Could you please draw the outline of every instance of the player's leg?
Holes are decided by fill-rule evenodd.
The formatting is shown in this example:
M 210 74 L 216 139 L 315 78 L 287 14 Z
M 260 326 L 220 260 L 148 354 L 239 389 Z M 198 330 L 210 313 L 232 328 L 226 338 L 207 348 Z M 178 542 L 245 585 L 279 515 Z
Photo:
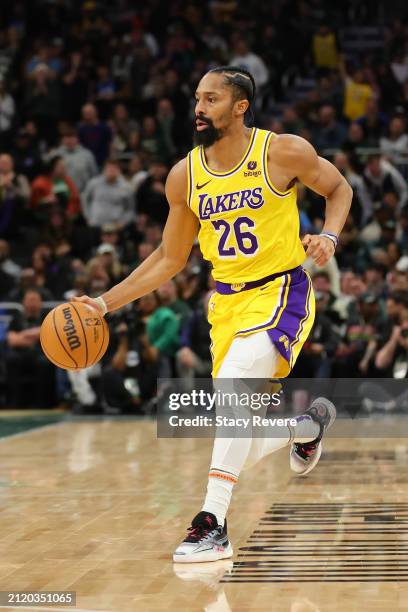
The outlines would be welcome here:
M 228 539 L 225 517 L 230 503 L 233 488 L 247 459 L 254 441 L 249 437 L 237 437 L 231 438 L 215 437 L 206 497 L 201 511 L 193 520 L 189 535 L 176 550 L 173 559 L 178 562 L 211 561 L 232 556 L 232 548 Z M 234 339 L 218 372 L 216 382 L 221 379 L 235 381 L 249 379 L 266 379 L 273 378 L 278 357 L 277 351 L 266 332 L 261 332 Z M 286 435 L 274 438 L 268 438 L 266 446 L 258 447 L 254 452 L 258 460 L 264 455 L 282 448 L 294 439 L 309 441 L 315 439 L 320 430 L 311 417 L 303 417 L 294 429 L 287 428 Z

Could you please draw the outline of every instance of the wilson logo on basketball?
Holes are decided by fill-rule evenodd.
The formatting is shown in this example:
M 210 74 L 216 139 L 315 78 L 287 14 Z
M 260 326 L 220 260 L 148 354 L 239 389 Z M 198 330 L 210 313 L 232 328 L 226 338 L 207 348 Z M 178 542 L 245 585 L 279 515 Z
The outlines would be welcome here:
M 72 318 L 70 306 L 63 309 L 64 318 L 66 322 L 63 328 L 65 334 L 69 344 L 71 350 L 81 347 L 81 344 Z

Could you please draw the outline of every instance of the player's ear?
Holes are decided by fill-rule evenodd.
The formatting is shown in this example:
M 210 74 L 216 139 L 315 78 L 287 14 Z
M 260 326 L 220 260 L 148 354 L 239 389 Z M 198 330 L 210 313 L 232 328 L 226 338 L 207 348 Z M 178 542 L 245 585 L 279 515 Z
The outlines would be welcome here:
M 249 108 L 249 101 L 244 99 L 242 100 L 238 100 L 236 103 L 236 108 L 235 108 L 237 117 L 238 116 L 243 116 L 248 108 Z

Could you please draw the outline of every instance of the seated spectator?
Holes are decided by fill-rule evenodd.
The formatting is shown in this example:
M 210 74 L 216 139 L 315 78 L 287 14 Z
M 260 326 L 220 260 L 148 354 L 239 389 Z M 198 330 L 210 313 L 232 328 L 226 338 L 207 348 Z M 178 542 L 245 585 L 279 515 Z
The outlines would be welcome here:
M 59 156 L 55 156 L 46 163 L 44 169 L 44 173 L 36 178 L 32 183 L 31 206 L 34 210 L 38 219 L 42 222 L 48 215 L 51 208 L 58 207 L 64 210 L 69 218 L 75 218 L 80 211 L 80 200 L 78 191 L 73 181 L 66 173 L 63 159 Z
M 210 350 L 210 326 L 207 315 L 208 307 L 208 303 L 213 291 L 206 293 L 202 299 L 202 303 L 195 311 L 190 318 L 185 321 L 181 328 L 181 347 L 177 354 L 177 373 L 179 377 L 185 379 L 188 387 L 192 389 L 195 377 L 207 377 L 211 375 L 212 367 L 212 362 Z
M 389 162 L 381 158 L 381 155 L 371 155 L 368 159 L 364 171 L 364 177 L 370 196 L 373 201 L 381 201 L 386 193 L 393 191 L 398 194 L 398 210 L 401 210 L 403 206 L 407 203 L 408 197 L 408 189 L 406 181 L 398 170 Z
M 124 321 L 118 322 L 116 317 L 111 324 L 111 339 L 107 354 L 104 360 L 102 380 L 103 393 L 106 404 L 105 411 L 109 413 L 115 412 L 124 414 L 129 413 L 136 413 L 141 411 L 141 403 L 149 400 L 156 394 L 157 370 L 152 362 L 143 358 L 143 346 L 139 335 L 143 333 L 137 318 L 132 318 L 128 324 Z
M 324 105 L 319 109 L 318 118 L 318 123 L 315 128 L 313 142 L 318 151 L 323 151 L 326 149 L 337 149 L 342 145 L 346 138 L 347 130 L 345 126 L 336 119 L 336 112 L 334 107 L 329 105 Z
M 111 130 L 106 123 L 100 121 L 96 107 L 92 104 L 86 104 L 82 109 L 82 121 L 79 128 L 79 140 L 84 147 L 90 150 L 93 154 L 99 167 L 102 167 L 109 155 L 112 136 Z
M 104 166 L 103 173 L 90 180 L 82 196 L 82 208 L 84 216 L 90 226 L 101 228 L 104 224 L 111 223 L 116 223 L 119 228 L 122 228 L 132 221 L 135 215 L 134 204 L 134 197 L 131 187 L 121 173 L 119 162 L 113 159 L 107 161 Z
M 120 261 L 114 245 L 107 243 L 101 243 L 96 250 L 96 256 L 89 260 L 87 264 L 87 270 L 91 270 L 96 263 L 102 265 L 109 277 L 109 282 L 111 286 L 119 282 L 125 275 L 125 271 Z
M 167 219 L 169 207 L 165 194 L 165 182 L 168 171 L 168 167 L 159 160 L 155 160 L 149 165 L 148 172 L 148 176 L 139 187 L 138 194 L 138 213 L 144 213 L 152 220 L 163 226 Z
M 144 169 L 142 158 L 140 155 L 134 155 L 130 161 L 128 171 L 129 181 L 133 189 L 136 199 L 136 211 L 138 210 L 137 205 L 137 197 L 138 191 L 140 186 L 143 182 L 148 176 L 148 171 Z
M 98 172 L 96 162 L 94 156 L 90 150 L 82 146 L 79 142 L 79 138 L 75 129 L 70 126 L 64 133 L 62 139 L 61 146 L 54 151 L 55 154 L 63 159 L 67 173 L 74 183 L 79 193 L 83 192 L 87 184 Z
M 137 122 L 129 117 L 129 113 L 126 106 L 123 104 L 116 104 L 113 110 L 113 114 L 112 119 L 109 124 L 113 134 L 112 147 L 113 155 L 118 155 L 123 152 L 129 150 L 129 138 L 131 133 L 140 129 Z
M 0 74 L 0 140 L 2 148 L 10 146 L 12 134 L 12 129 L 15 112 L 15 105 L 14 100 L 10 93 L 7 90 L 3 74 Z
M 116 86 L 114 81 L 110 73 L 109 68 L 105 65 L 101 65 L 97 67 L 97 78 L 95 86 L 95 95 L 97 100 L 104 102 L 108 101 L 112 101 L 115 97 L 116 93 Z
M 31 289 L 25 292 L 22 300 L 23 312 L 17 312 L 10 323 L 7 338 L 8 351 L 6 356 L 7 376 L 11 405 L 19 407 L 27 403 L 31 406 L 43 408 L 52 406 L 55 401 L 55 367 L 44 355 L 39 342 L 40 326 L 45 315 L 42 314 L 42 298 L 38 291 Z
M 288 133 L 295 134 L 299 134 L 305 126 L 304 121 L 300 118 L 296 109 L 294 106 L 285 108 L 281 119 L 283 127 L 283 132 Z
M 22 175 L 15 173 L 13 158 L 7 154 L 2 154 L 0 157 L 0 237 L 7 238 L 17 238 L 21 227 L 23 223 L 23 214 L 30 195 L 30 187 L 26 178 Z
M 0 155 L 0 173 L 7 184 L 9 179 L 12 185 L 15 196 L 19 198 L 23 207 L 25 207 L 28 203 L 30 198 L 31 190 L 29 182 L 25 175 L 16 171 L 13 157 L 9 154 L 3 154 Z
M 394 117 L 390 122 L 387 136 L 380 139 L 380 146 L 382 154 L 393 164 L 397 164 L 405 159 L 408 154 L 408 137 L 405 119 L 401 117 Z
M 153 363 L 157 363 L 159 367 L 159 377 L 164 378 L 172 377 L 172 367 L 171 360 L 175 355 L 179 347 L 179 320 L 172 310 L 166 307 L 162 306 L 156 291 L 141 297 L 138 303 L 138 310 L 141 320 L 146 324 L 146 333 L 142 336 L 143 352 L 144 358 Z
M 159 130 L 155 117 L 148 116 L 143 119 L 141 132 L 140 145 L 141 150 L 146 154 L 149 159 L 152 159 L 162 157 L 167 160 L 170 158 L 170 152 L 167 148 L 160 130 Z
M 366 114 L 358 119 L 358 122 L 362 127 L 364 134 L 364 139 L 368 146 L 377 148 L 381 138 L 385 134 L 387 127 L 387 116 L 379 110 L 378 101 L 374 98 L 372 98 L 367 101 L 366 108 Z
M 45 301 L 51 301 L 54 299 L 51 291 L 44 286 L 42 276 L 38 277 L 36 271 L 32 268 L 23 268 L 20 277 L 19 282 L 15 288 L 11 290 L 7 296 L 7 301 L 22 302 L 25 292 L 32 289 L 40 294 L 41 298 Z
M 356 155 L 359 148 L 363 148 L 367 146 L 367 144 L 364 139 L 364 132 L 362 126 L 356 121 L 350 124 L 347 134 L 347 138 L 343 142 L 342 146 L 343 150 L 351 154 Z
M 180 323 L 180 329 L 184 327 L 192 316 L 192 312 L 191 309 L 186 302 L 178 297 L 177 288 L 174 280 L 169 280 L 158 287 L 157 292 L 160 299 L 161 305 L 170 308 L 176 315 Z
M 40 172 L 42 165 L 40 153 L 38 148 L 38 144 L 33 134 L 26 127 L 22 127 L 16 133 L 14 141 L 14 146 L 12 150 L 12 155 L 15 164 L 16 172 L 25 176 L 31 183 Z
M 299 356 L 291 375 L 295 377 L 314 378 L 330 378 L 332 363 L 339 339 L 333 328 L 333 323 L 331 317 L 326 314 L 329 305 L 330 295 L 328 292 L 315 291 L 316 303 L 316 317 L 310 334 Z
M 380 347 L 375 358 L 375 365 L 384 377 L 402 378 L 406 378 L 408 374 L 408 296 L 406 292 L 398 295 L 393 294 L 393 298 L 387 305 L 388 312 L 391 316 L 394 325 L 386 331 L 379 341 Z
M 336 167 L 347 180 L 353 190 L 353 198 L 352 207 L 353 213 L 358 221 L 360 227 L 364 227 L 371 218 L 373 213 L 373 203 L 365 183 L 362 176 L 356 172 L 352 162 L 352 156 L 343 152 L 338 152 L 334 157 L 333 163 Z
M 8 242 L 4 240 L 0 240 L 0 270 L 6 274 L 11 276 L 17 283 L 21 275 L 21 267 L 14 261 L 10 257 L 10 246 Z

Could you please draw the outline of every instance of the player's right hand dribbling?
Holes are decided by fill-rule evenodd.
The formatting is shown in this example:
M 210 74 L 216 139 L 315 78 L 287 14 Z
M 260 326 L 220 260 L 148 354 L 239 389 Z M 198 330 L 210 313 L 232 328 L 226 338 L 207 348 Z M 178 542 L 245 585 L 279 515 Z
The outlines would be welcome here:
M 100 300 L 84 295 L 82 296 L 71 297 L 71 301 L 76 302 L 81 302 L 86 304 L 94 308 L 103 316 L 107 313 L 106 312 L 103 307 L 103 305 Z

